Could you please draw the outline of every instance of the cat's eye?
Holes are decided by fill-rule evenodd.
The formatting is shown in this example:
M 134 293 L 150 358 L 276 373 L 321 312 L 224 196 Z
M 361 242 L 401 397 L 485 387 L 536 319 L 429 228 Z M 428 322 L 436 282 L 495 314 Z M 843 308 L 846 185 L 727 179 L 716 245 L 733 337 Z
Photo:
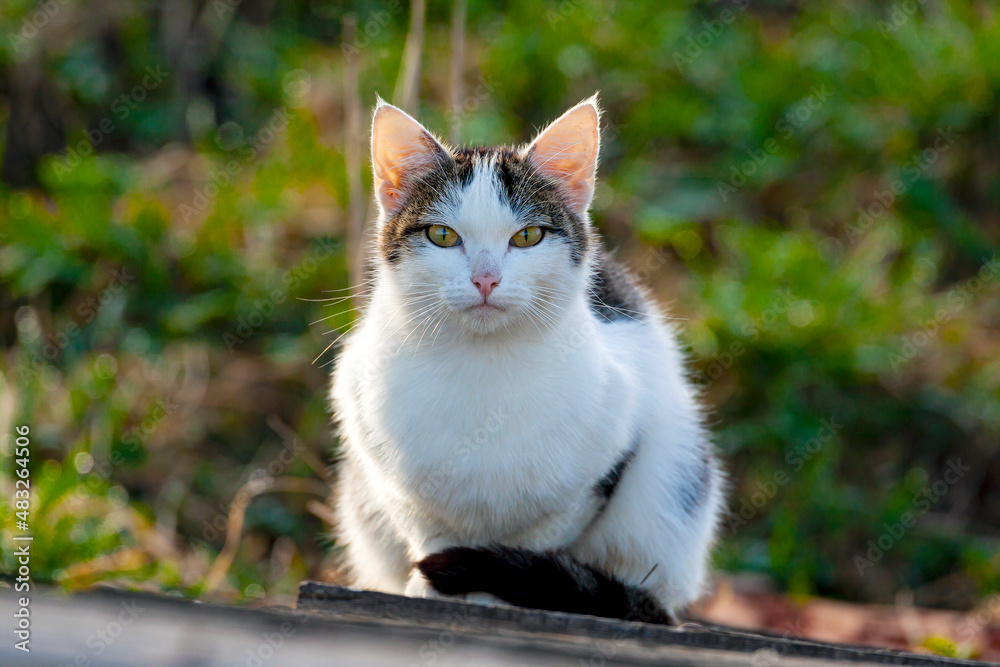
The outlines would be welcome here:
M 461 239 L 457 233 L 449 227 L 438 224 L 427 226 L 426 233 L 429 240 L 436 245 L 442 247 L 452 247 L 460 244 Z
M 544 229 L 538 225 L 526 227 L 517 232 L 511 239 L 511 243 L 517 247 L 524 248 L 533 246 L 539 243 L 544 236 Z

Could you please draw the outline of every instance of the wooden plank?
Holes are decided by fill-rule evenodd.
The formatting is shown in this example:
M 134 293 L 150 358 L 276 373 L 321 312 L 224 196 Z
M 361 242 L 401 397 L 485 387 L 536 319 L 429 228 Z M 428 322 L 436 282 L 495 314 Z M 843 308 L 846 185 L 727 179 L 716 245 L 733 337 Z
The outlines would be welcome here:
M 289 608 L 249 609 L 203 604 L 161 596 L 105 591 L 66 597 L 51 593 L 32 595 L 31 653 L 27 655 L 13 649 L 13 642 L 0 643 L 0 663 L 3 667 L 80 665 L 163 667 L 192 667 L 290 665 L 297 667 L 385 666 L 436 667 L 499 667 L 512 665 L 562 667 L 589 665 L 659 665 L 695 667 L 711 664 L 725 667 L 747 664 L 747 656 L 723 656 L 706 664 L 703 653 L 686 649 L 636 651 L 627 644 L 606 643 L 599 646 L 579 639 L 524 635 L 520 637 L 476 635 L 386 620 L 337 619 L 323 613 L 305 612 Z M 6 616 L 14 609 L 14 594 L 0 587 L 0 616 Z M 806 662 L 781 662 L 788 667 L 806 667 Z
M 421 599 L 304 581 L 300 586 L 298 608 L 343 619 L 391 621 L 396 624 L 499 637 L 535 637 L 584 640 L 599 647 L 602 642 L 633 649 L 682 649 L 703 654 L 705 661 L 697 664 L 719 664 L 715 661 L 730 653 L 741 657 L 744 665 L 750 657 L 753 665 L 779 665 L 794 659 L 807 660 L 808 664 L 835 663 L 910 665 L 982 665 L 987 663 L 905 653 L 867 647 L 839 645 L 744 631 L 706 624 L 686 623 L 679 628 L 520 608 L 504 605 L 486 605 L 446 599 Z
M 199 603 L 161 595 L 104 591 L 68 596 L 52 591 L 31 592 L 31 654 L 15 650 L 12 632 L 0 644 L 0 665 L 7 667 L 111 666 L 174 667 L 267 667 L 286 664 L 296 667 L 448 667 L 525 665 L 554 667 L 621 666 L 828 667 L 838 664 L 973 665 L 978 663 L 804 642 L 709 628 L 674 629 L 571 615 L 443 600 L 413 599 L 306 582 L 298 609 L 284 607 L 253 609 Z M 0 583 L 0 616 L 10 625 L 17 595 Z

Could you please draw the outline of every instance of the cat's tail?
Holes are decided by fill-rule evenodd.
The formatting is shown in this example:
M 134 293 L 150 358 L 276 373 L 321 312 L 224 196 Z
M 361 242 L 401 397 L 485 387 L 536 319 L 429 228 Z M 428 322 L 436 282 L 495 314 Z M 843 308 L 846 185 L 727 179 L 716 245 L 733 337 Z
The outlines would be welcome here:
M 567 554 L 556 552 L 542 552 L 519 548 L 497 546 L 485 548 L 454 547 L 425 557 L 416 565 L 437 591 L 450 596 L 483 591 L 516 606 L 660 624 L 676 624 L 676 618 L 661 606 L 653 596 L 639 587 L 629 585 L 593 567 L 580 563 Z

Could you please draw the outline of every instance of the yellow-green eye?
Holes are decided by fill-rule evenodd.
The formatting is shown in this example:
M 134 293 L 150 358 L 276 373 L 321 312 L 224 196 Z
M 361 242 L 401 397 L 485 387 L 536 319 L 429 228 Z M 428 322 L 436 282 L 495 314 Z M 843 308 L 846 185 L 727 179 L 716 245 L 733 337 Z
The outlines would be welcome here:
M 440 247 L 452 247 L 458 245 L 461 240 L 458 234 L 452 229 L 446 226 L 438 224 L 427 226 L 426 233 L 429 240 Z
M 530 226 L 522 229 L 515 234 L 511 239 L 511 243 L 518 247 L 524 248 L 536 245 L 541 241 L 544 236 L 544 229 L 539 226 Z

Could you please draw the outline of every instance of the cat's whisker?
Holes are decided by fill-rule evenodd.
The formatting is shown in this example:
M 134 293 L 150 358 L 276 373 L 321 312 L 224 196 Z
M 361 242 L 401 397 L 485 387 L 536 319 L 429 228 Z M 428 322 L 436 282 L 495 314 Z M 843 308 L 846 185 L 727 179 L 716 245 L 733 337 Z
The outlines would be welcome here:
M 363 310 L 363 306 L 356 306 L 325 317 L 321 318 L 310 323 L 311 326 L 330 319 L 344 315 L 351 312 Z M 435 294 L 426 294 L 415 298 L 410 301 L 411 304 L 433 296 Z
M 328 345 L 310 364 L 313 365 L 328 351 L 348 333 L 349 333 L 350 329 L 346 331 Z M 322 364 L 320 368 L 324 367 L 327 364 Z M 333 359 L 326 363 L 332 363 Z
M 438 311 L 432 312 L 431 316 L 436 318 L 437 322 L 435 325 L 434 330 L 436 331 L 439 325 L 444 319 L 442 316 L 445 310 L 445 305 L 442 301 L 442 308 Z M 431 320 L 425 327 L 414 348 L 414 355 L 416 354 L 424 337 L 430 325 L 434 320 Z
M 632 312 L 640 315 L 644 315 L 635 311 L 630 311 L 628 309 L 617 306 L 612 306 L 608 304 L 593 290 L 588 290 L 590 295 L 606 308 L 615 312 L 621 313 L 623 317 L 638 322 L 642 321 L 628 314 L 628 312 Z M 605 319 L 610 319 L 605 315 Z
M 543 322 L 540 317 L 540 312 L 537 306 L 529 302 L 526 312 L 538 331 L 540 337 L 544 339 L 545 335 L 542 330 Z
M 428 305 L 423 306 L 414 313 L 411 313 L 409 318 L 396 329 L 406 329 L 411 322 L 434 311 L 441 305 L 442 301 L 439 299 Z M 419 325 L 419 324 L 414 327 L 410 328 L 407 338 L 414 332 Z M 405 344 L 406 340 L 405 338 L 403 342 Z
M 565 298 L 567 295 L 564 290 L 558 290 L 553 288 L 549 288 L 541 286 L 536 286 L 532 288 L 531 287 L 532 291 L 540 293 L 548 296 Z
M 388 327 L 396 323 L 395 320 L 397 314 L 404 308 L 412 307 L 416 303 L 421 301 L 426 297 L 420 297 L 408 301 L 404 301 L 397 306 L 385 319 L 385 322 L 378 333 L 378 336 L 382 336 Z M 403 324 L 405 325 L 413 318 L 408 318 L 407 322 Z M 429 299 L 430 295 L 424 295 Z
M 543 290 L 539 290 L 540 294 L 534 294 L 535 301 L 536 300 L 549 305 L 555 308 L 563 309 L 562 299 L 555 301 L 550 297 L 559 296 L 563 296 L 563 292 L 547 292 Z
M 421 326 L 433 316 L 437 306 L 437 303 L 430 311 L 417 325 L 413 327 L 400 344 L 396 352 L 397 355 L 403 348 L 409 339 Z M 416 350 L 414 350 L 415 355 Z
M 339 289 L 327 290 L 321 290 L 322 293 L 336 295 L 331 297 L 319 298 L 296 297 L 297 300 L 311 302 L 341 302 L 359 296 L 376 282 L 374 278 L 358 284 Z
M 311 362 L 313 365 L 332 348 L 336 345 L 357 326 L 357 321 L 353 321 L 347 329 L 341 332 L 339 336 L 326 346 L 322 352 Z M 434 294 L 428 294 L 423 296 L 412 299 L 410 302 L 401 304 L 397 311 L 401 308 L 426 298 L 430 298 Z M 323 368 L 333 362 L 336 358 L 331 359 L 318 367 Z M 339 330 L 333 330 L 322 335 L 331 335 Z M 322 319 L 316 322 L 323 321 Z
M 356 306 L 339 312 L 334 314 L 323 317 L 310 323 L 309 326 L 312 326 L 324 321 L 344 315 L 351 312 L 357 311 L 362 309 L 362 307 Z
M 332 297 L 319 299 L 302 297 L 296 297 L 296 300 L 307 302 L 320 302 L 329 305 L 335 305 L 353 298 L 350 294 L 349 296 Z
M 373 277 L 362 281 L 355 285 L 351 285 L 343 288 L 334 289 L 330 290 L 321 290 L 325 293 L 335 293 L 354 290 L 376 283 L 377 279 Z
M 314 364 L 328 351 L 356 327 L 356 321 L 336 339 L 329 344 L 312 362 Z M 329 362 L 323 364 L 318 368 L 322 368 L 334 361 L 332 358 Z M 403 303 L 400 308 L 404 307 L 409 304 Z M 334 332 L 329 332 L 323 335 L 328 335 Z M 433 296 L 432 294 L 427 296 Z
M 559 324 L 558 320 L 554 317 L 548 309 L 544 307 L 539 307 L 538 312 L 538 317 L 542 319 L 550 328 L 554 330 L 558 328 Z
M 435 328 L 432 332 L 432 337 L 430 345 L 431 345 L 432 349 L 437 339 L 437 332 L 439 327 L 441 323 L 445 321 L 444 316 L 439 321 Z
M 419 322 L 423 322 L 422 318 L 426 317 L 433 309 L 432 307 L 423 309 L 417 313 L 410 315 L 402 322 L 395 323 L 394 332 L 398 334 L 403 331 L 407 331 L 407 338 L 412 333 L 416 326 L 419 326 Z M 399 353 L 402 348 L 402 343 L 394 353 L 394 355 Z M 412 327 L 410 325 L 414 322 L 418 322 L 418 324 Z
M 557 324 L 556 311 L 552 308 L 558 308 L 558 305 L 543 297 L 539 297 L 536 301 L 543 312 L 550 317 L 553 324 Z
M 355 298 L 370 285 L 374 284 L 375 280 L 373 279 L 356 286 L 333 290 L 322 290 L 323 293 L 330 293 L 349 292 L 353 290 L 359 290 L 355 293 L 324 298 L 318 298 L 296 297 L 297 300 L 312 302 L 323 302 L 331 305 Z M 407 287 L 437 287 L 432 283 L 410 283 Z

